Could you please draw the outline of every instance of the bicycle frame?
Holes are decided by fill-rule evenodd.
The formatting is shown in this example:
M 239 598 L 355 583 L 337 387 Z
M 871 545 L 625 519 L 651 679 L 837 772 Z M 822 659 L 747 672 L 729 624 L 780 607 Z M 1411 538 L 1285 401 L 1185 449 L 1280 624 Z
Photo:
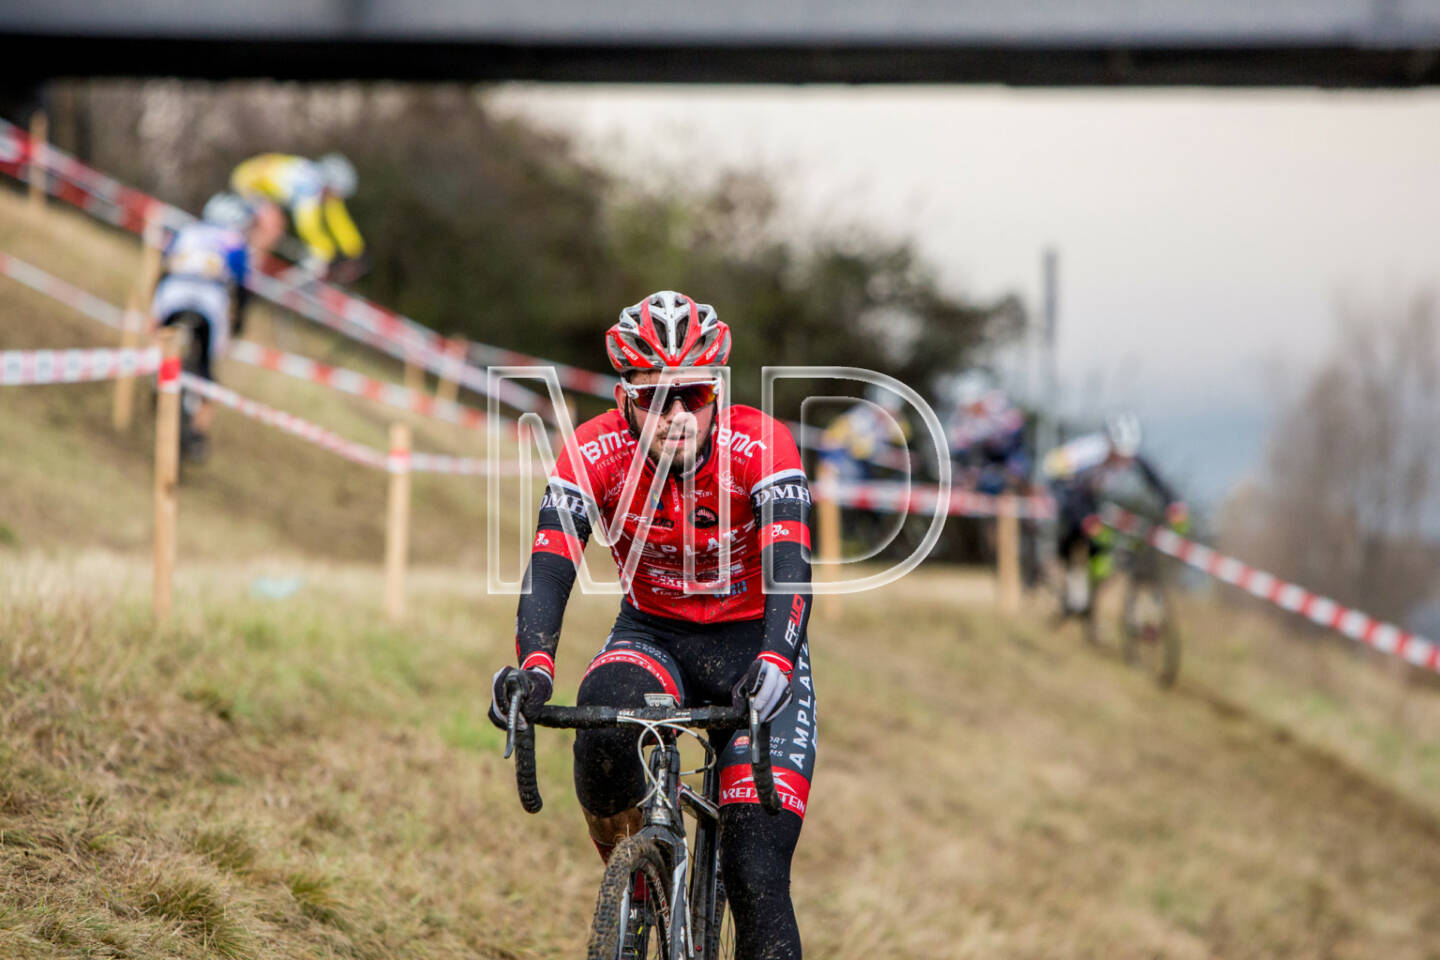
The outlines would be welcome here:
M 770 725 L 761 723 L 753 704 L 742 710 L 720 707 L 682 709 L 669 694 L 647 694 L 645 708 L 543 707 L 526 716 L 530 722 L 521 728 L 518 689 L 512 689 L 505 757 L 515 753 L 518 790 L 525 810 L 536 813 L 542 806 L 535 777 L 534 734 L 535 724 L 578 729 L 631 725 L 642 728 L 637 743 L 648 788 L 639 803 L 643 823 L 638 835 L 651 837 L 669 853 L 671 862 L 670 918 L 666 932 L 667 960 L 689 960 L 697 955 L 696 933 L 691 921 L 692 912 L 709 920 L 712 916 L 718 872 L 719 777 L 717 752 L 697 729 L 735 729 L 749 722 L 752 777 L 763 808 L 775 815 L 782 807 L 775 789 L 768 750 Z M 681 736 L 692 736 L 705 752 L 705 764 L 693 770 L 682 770 L 678 743 Z M 697 824 L 695 851 L 691 852 L 683 813 L 689 812 Z M 698 794 L 680 778 L 701 772 L 702 790 Z M 629 914 L 629 893 L 622 902 L 622 920 Z M 708 939 L 709 929 L 699 932 Z
M 670 853 L 672 866 L 671 913 L 667 941 L 670 960 L 682 960 L 699 954 L 691 916 L 712 917 L 718 850 L 718 756 L 711 744 L 690 727 L 670 722 L 622 718 L 620 724 L 641 726 L 642 732 L 637 742 L 649 788 L 640 805 L 643 824 L 639 834 L 649 836 Z M 679 736 L 692 736 L 704 750 L 704 764 L 692 770 L 681 770 Z M 647 695 L 647 706 L 674 707 L 674 699 L 667 694 Z M 696 822 L 696 844 L 692 855 L 684 815 L 687 811 Z M 683 776 L 701 773 L 702 785 L 699 794 L 682 780 Z

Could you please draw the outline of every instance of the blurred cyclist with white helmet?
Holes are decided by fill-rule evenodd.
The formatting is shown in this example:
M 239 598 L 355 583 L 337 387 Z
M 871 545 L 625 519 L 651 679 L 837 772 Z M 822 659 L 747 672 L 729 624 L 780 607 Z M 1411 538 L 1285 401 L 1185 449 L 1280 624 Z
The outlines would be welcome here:
M 232 334 L 242 330 L 247 299 L 246 279 L 249 266 L 247 245 L 255 220 L 253 209 L 234 193 L 217 193 L 206 202 L 201 219 L 178 228 L 163 253 L 162 270 L 150 308 L 153 322 L 160 326 L 184 325 L 190 332 L 189 372 L 213 381 L 213 364 L 225 354 Z M 207 450 L 209 425 L 213 415 L 209 402 L 186 396 L 189 429 L 182 434 L 182 455 L 189 459 L 203 459 Z
M 1042 474 L 1057 504 L 1057 552 L 1066 571 L 1064 606 L 1067 613 L 1084 613 L 1091 603 L 1090 584 L 1105 579 L 1113 569 L 1113 561 L 1108 551 L 1110 536 L 1097 517 L 1102 489 L 1116 474 L 1135 469 L 1143 482 L 1165 505 L 1166 522 L 1180 533 L 1189 529 L 1189 508 L 1141 453 L 1142 432 L 1139 420 L 1131 413 L 1120 413 L 1107 418 L 1104 431 L 1082 435 L 1047 453 L 1042 462 Z
M 363 272 L 365 244 L 343 201 L 354 194 L 359 180 L 353 164 L 341 154 L 331 153 L 314 160 L 287 154 L 272 153 L 256 156 L 239 164 L 231 174 L 231 187 L 256 208 L 259 224 L 255 245 L 266 254 L 274 248 L 285 231 L 287 215 L 307 251 L 302 265 L 317 276 L 344 281 L 352 280 Z

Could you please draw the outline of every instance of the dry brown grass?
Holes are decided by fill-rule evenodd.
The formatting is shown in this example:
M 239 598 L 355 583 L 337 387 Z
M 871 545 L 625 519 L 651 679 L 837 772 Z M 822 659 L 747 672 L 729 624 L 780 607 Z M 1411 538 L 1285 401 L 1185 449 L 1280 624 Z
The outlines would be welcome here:
M 496 732 L 482 718 L 488 672 L 508 657 L 512 599 L 488 597 L 472 577 L 435 570 L 418 576 L 419 616 L 404 632 L 376 626 L 366 604 L 379 579 L 370 568 L 306 567 L 307 588 L 286 602 L 254 601 L 228 564 L 189 568 L 180 581 L 180 622 L 156 635 L 143 617 L 144 572 L 129 560 L 94 553 L 65 561 L 25 558 L 4 571 L 0 701 L 0 954 L 25 958 L 118 949 L 131 956 L 362 957 L 569 956 L 581 945 L 599 869 L 568 790 L 568 738 L 556 732 L 540 740 L 544 814 L 521 814 Z M 796 867 L 795 894 L 810 955 L 824 957 L 1272 957 L 1431 957 L 1440 915 L 1429 894 L 1440 880 L 1440 830 L 1421 804 L 1239 708 L 1219 709 L 1195 683 L 1173 695 L 1037 621 L 1007 622 L 947 594 L 948 574 L 926 570 L 876 596 L 847 599 L 843 618 L 814 632 L 824 727 L 815 795 Z M 614 609 L 611 598 L 578 598 L 568 620 L 560 689 L 566 695 Z
M 127 551 L 148 550 L 150 480 L 153 446 L 148 387 L 141 385 L 135 427 L 125 436 L 110 429 L 111 384 L 10 388 L 0 391 L 0 462 L 0 547 L 47 547 L 77 543 Z M 334 455 L 223 409 L 217 418 L 212 462 L 185 470 L 181 501 L 180 554 L 194 558 L 294 552 L 343 559 L 383 555 L 384 474 L 338 460 Z M 55 207 L 39 220 L 28 215 L 23 198 L 0 188 L 0 251 L 11 252 L 118 305 L 123 302 L 140 257 L 135 239 L 101 227 L 78 212 Z M 398 411 L 274 373 L 232 363 L 221 366 L 220 380 L 243 394 L 311 419 L 352 439 L 385 449 L 391 421 L 408 422 L 415 432 L 416 450 L 485 456 L 484 438 L 472 431 Z M 421 475 L 414 478 L 414 556 L 417 561 L 475 564 L 482 560 L 486 489 L 478 479 Z M 112 331 L 7 278 L 0 278 L 0 350 L 109 345 L 119 341 Z M 254 336 L 310 357 L 397 381 L 401 376 L 393 361 L 303 321 L 270 314 L 261 306 Z M 508 514 L 499 518 L 512 536 L 520 535 Z
M 113 437 L 103 387 L 0 392 L 0 516 L 12 543 L 0 546 L 0 957 L 492 958 L 576 956 L 600 873 L 569 788 L 567 736 L 549 731 L 539 742 L 545 812 L 521 814 L 498 734 L 483 718 L 491 670 L 512 658 L 513 598 L 486 595 L 479 553 L 485 516 L 479 495 L 420 486 L 415 551 L 433 565 L 412 577 L 413 619 L 401 630 L 377 622 L 380 481 L 251 423 L 222 421 L 215 466 L 184 490 L 176 623 L 156 632 L 146 616 L 149 476 L 145 436 Z M 793 888 L 811 957 L 1436 958 L 1440 927 L 1434 694 L 1338 647 L 1303 642 L 1270 622 L 1200 600 L 1186 606 L 1187 656 L 1179 690 L 1168 693 L 1036 617 L 1007 622 L 990 613 L 983 584 L 930 568 L 816 619 L 812 632 L 821 708 L 820 762 Z M 57 271 L 130 255 L 119 241 L 66 218 L 27 228 L 0 194 L 0 244 Z M 50 346 L 102 342 L 91 327 L 0 283 L 0 346 Z M 577 597 L 567 617 L 558 691 L 568 697 L 615 611 L 615 599 Z M 298 385 L 256 381 L 262 400 L 305 407 L 364 440 L 384 419 Z M 301 577 L 301 591 L 281 602 L 251 596 L 252 580 L 277 571 Z M 97 272 L 92 290 L 119 297 L 127 271 Z M 522 537 L 530 512 L 518 508 L 495 520 Z

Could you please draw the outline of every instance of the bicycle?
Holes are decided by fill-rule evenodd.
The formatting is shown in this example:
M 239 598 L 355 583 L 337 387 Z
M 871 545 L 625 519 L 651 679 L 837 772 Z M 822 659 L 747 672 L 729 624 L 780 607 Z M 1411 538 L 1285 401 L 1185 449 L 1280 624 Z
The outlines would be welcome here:
M 1181 641 L 1165 581 L 1159 552 L 1146 541 L 1125 535 L 1117 544 L 1117 562 L 1125 568 L 1127 581 L 1121 620 L 1121 653 L 1126 663 L 1152 674 L 1162 687 L 1172 687 L 1178 677 L 1181 654 Z
M 525 811 L 536 814 L 543 806 L 535 774 L 534 733 L 536 726 L 579 730 L 631 725 L 641 728 L 637 743 L 648 788 L 640 803 L 643 827 L 614 847 L 600 885 L 587 950 L 587 960 L 718 960 L 735 956 L 734 929 L 719 868 L 719 775 L 717 750 L 696 730 L 725 731 L 748 725 L 751 773 L 757 796 L 766 812 L 778 815 L 782 803 L 775 789 L 769 754 L 770 724 L 761 723 L 754 706 L 681 708 L 670 694 L 647 694 L 645 708 L 543 706 L 524 715 L 528 725 L 520 727 L 519 685 L 512 682 L 504 758 L 514 755 L 518 790 Z M 704 763 L 691 771 L 681 769 L 680 736 L 690 736 L 704 748 Z M 681 778 L 698 774 L 703 778 L 698 792 Z M 689 842 L 685 814 L 695 820 L 693 849 Z
M 1126 583 L 1120 618 L 1120 654 L 1126 663 L 1153 675 L 1162 687 L 1172 686 L 1178 677 L 1181 654 L 1181 640 L 1165 580 L 1159 552 L 1141 537 L 1116 531 L 1109 549 L 1115 569 L 1125 577 Z M 1083 635 L 1090 646 L 1101 647 L 1098 611 L 1100 590 L 1109 576 L 1098 576 L 1092 563 L 1090 545 L 1082 543 L 1074 546 L 1060 576 L 1060 621 L 1072 617 L 1081 621 Z M 1067 578 L 1082 568 L 1087 578 L 1087 602 L 1078 610 L 1067 604 Z

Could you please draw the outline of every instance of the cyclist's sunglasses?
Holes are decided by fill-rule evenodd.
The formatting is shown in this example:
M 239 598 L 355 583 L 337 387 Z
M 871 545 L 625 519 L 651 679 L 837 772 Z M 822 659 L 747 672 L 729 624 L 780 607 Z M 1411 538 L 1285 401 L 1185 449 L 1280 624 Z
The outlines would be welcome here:
M 628 398 L 641 410 L 649 411 L 653 409 L 663 413 L 669 409 L 675 399 L 679 399 L 684 409 L 692 413 L 715 401 L 720 389 L 720 379 L 706 381 L 677 383 L 661 383 L 646 385 L 636 385 L 622 380 L 621 385 Z

